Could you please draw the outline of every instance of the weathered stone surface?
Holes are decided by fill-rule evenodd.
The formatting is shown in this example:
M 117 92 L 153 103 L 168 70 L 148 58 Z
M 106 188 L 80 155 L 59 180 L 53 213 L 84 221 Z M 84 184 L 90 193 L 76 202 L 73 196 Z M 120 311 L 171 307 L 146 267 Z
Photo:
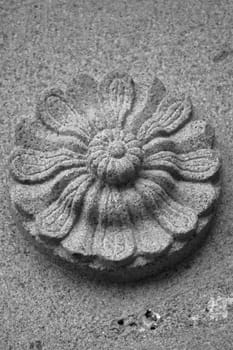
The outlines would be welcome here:
M 155 273 L 188 255 L 201 239 L 210 221 L 219 192 L 219 174 L 220 162 L 218 152 L 212 149 L 214 136 L 213 130 L 205 121 L 192 121 L 192 106 L 190 98 L 183 96 L 176 98 L 169 94 L 160 80 L 155 78 L 143 104 L 138 104 L 134 80 L 128 74 L 120 72 L 108 73 L 99 83 L 87 74 L 72 80 L 65 91 L 58 89 L 51 89 L 42 94 L 37 103 L 34 117 L 22 118 L 16 129 L 16 146 L 11 154 L 9 162 L 9 185 L 11 205 L 15 216 L 21 227 L 31 235 L 41 245 L 46 247 L 52 254 L 57 255 L 81 268 L 94 269 L 112 277 L 128 279 L 140 278 Z
M 233 308 L 227 302 L 232 296 L 233 265 L 232 261 L 233 241 L 233 136 L 232 23 L 233 2 L 228 0 L 185 0 L 117 0 L 1 0 L 0 5 L 0 76 L 0 180 L 0 350 L 178 350 L 232 350 Z M 221 176 L 222 184 L 221 196 L 214 216 L 213 223 L 204 243 L 189 259 L 185 259 L 174 269 L 136 283 L 119 284 L 90 280 L 64 264 L 53 264 L 48 256 L 40 252 L 17 228 L 9 212 L 8 193 L 5 183 L 5 171 L 14 140 L 13 134 L 20 115 L 33 115 L 37 96 L 50 86 L 60 86 L 63 90 L 73 75 L 86 72 L 99 80 L 111 69 L 121 69 L 129 73 L 135 81 L 137 97 L 142 104 L 155 73 L 175 97 L 185 92 L 190 95 L 193 103 L 193 121 L 197 117 L 203 140 L 207 136 L 211 139 L 211 130 L 202 128 L 207 122 L 213 126 L 216 134 L 216 147 L 221 150 L 222 166 Z M 41 147 L 56 142 L 56 136 L 46 128 L 36 128 L 37 120 L 26 139 L 37 144 L 42 137 Z M 148 327 L 151 319 L 148 310 L 161 317 L 154 330 Z M 184 134 L 178 131 L 176 135 L 176 148 L 183 144 Z M 89 102 L 94 100 L 91 94 L 93 83 L 89 80 Z M 86 105 L 80 97 L 78 107 L 81 112 Z M 32 129 L 36 130 L 37 137 L 32 133 Z M 186 151 L 190 143 L 185 142 Z M 41 196 L 47 193 L 45 187 Z

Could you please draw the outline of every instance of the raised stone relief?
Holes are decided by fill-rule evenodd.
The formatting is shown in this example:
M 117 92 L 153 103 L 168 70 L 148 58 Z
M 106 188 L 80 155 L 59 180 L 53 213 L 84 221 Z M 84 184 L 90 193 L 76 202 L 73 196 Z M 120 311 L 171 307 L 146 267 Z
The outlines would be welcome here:
M 213 149 L 214 131 L 206 122 L 198 120 L 191 121 L 192 115 L 192 106 L 189 98 L 183 95 L 178 99 L 166 93 L 165 87 L 159 79 L 155 78 L 143 104 L 140 95 L 140 88 L 127 73 L 114 72 L 107 75 L 98 83 L 88 75 L 82 75 L 72 81 L 64 92 L 58 89 L 52 89 L 43 94 L 38 101 L 34 116 L 22 118 L 16 128 L 15 137 L 15 147 L 9 159 L 9 186 L 11 207 L 19 226 L 55 256 L 59 256 L 80 268 L 104 273 L 110 277 L 129 279 L 140 278 L 150 274 L 154 274 L 188 256 L 203 237 L 212 216 L 214 207 L 219 194 L 219 171 L 220 165 L 219 154 Z

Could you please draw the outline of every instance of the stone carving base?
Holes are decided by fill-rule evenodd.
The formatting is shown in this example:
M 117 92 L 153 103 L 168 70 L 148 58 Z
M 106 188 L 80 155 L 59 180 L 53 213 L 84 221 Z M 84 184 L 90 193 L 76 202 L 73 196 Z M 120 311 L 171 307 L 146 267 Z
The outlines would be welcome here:
M 9 183 L 10 205 L 21 228 L 26 232 L 51 255 L 58 257 L 81 269 L 91 270 L 100 274 L 120 280 L 130 280 L 142 278 L 172 266 L 190 253 L 201 240 L 211 220 L 219 193 L 219 176 L 220 162 L 219 153 L 213 149 L 214 135 L 213 128 L 204 121 L 196 120 L 192 121 L 192 105 L 189 96 L 182 96 L 177 99 L 166 93 L 166 89 L 160 80 L 155 77 L 143 105 L 138 99 L 139 88 L 127 73 L 112 72 L 98 82 L 86 75 L 73 80 L 65 91 L 58 89 L 50 89 L 39 97 L 34 117 L 24 117 L 16 127 L 15 146 L 9 160 Z

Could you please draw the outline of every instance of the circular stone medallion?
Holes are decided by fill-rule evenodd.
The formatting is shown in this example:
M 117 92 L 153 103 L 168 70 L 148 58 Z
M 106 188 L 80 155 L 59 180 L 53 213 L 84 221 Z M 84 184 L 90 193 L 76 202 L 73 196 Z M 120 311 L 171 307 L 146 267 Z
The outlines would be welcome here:
M 132 78 L 124 73 L 114 72 L 109 74 L 99 83 L 87 75 L 83 75 L 71 82 L 65 92 L 58 89 L 52 89 L 43 94 L 38 101 L 34 117 L 24 117 L 16 128 L 14 149 L 9 159 L 9 187 L 11 207 L 19 226 L 51 253 L 87 271 L 95 271 L 110 277 L 125 280 L 137 279 L 156 273 L 176 263 L 189 254 L 202 239 L 210 221 L 219 193 L 219 172 L 220 164 L 219 155 L 213 148 L 214 130 L 204 121 L 192 120 L 192 106 L 189 98 L 185 96 L 178 98 L 167 95 L 164 87 L 160 80 L 155 77 L 143 106 L 137 99 L 135 84 Z

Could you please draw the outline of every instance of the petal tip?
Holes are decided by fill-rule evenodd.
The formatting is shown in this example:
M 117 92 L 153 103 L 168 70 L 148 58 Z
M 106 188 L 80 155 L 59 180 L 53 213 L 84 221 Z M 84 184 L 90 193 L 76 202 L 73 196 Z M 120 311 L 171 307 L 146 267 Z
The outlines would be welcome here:
M 127 116 L 132 110 L 134 105 L 136 94 L 135 90 L 135 86 L 133 78 L 127 73 L 119 71 L 112 71 L 104 76 L 104 77 L 100 82 L 98 87 L 98 91 L 100 102 L 104 115 L 104 117 L 109 127 L 122 127 L 126 121 Z

